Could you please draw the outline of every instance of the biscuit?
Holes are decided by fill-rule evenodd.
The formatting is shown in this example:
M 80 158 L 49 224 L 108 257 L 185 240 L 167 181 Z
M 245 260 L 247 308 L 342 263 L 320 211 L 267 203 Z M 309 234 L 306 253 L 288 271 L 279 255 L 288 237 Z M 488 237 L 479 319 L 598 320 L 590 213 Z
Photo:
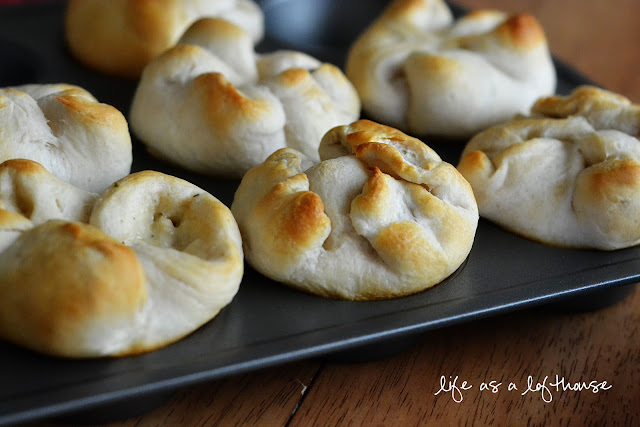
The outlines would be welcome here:
M 356 40 L 349 50 L 346 65 L 346 75 L 352 81 L 360 96 L 364 111 L 373 119 L 416 135 L 432 135 L 454 139 L 467 138 L 487 127 L 504 121 L 519 113 L 527 113 L 536 98 L 554 93 L 556 82 L 555 70 L 542 27 L 534 17 L 528 14 L 509 15 L 498 11 L 488 10 L 474 11 L 456 21 L 443 0 L 395 0 L 387 8 Z
M 289 148 L 278 150 L 263 163 L 246 173 L 236 193 L 231 209 L 238 222 L 242 234 L 246 259 L 254 268 L 272 279 L 311 293 L 326 297 L 353 300 L 370 300 L 394 298 L 422 291 L 442 281 L 454 272 L 465 260 L 472 246 L 478 221 L 477 208 L 470 185 L 456 170 L 422 142 L 395 129 L 364 120 L 334 128 L 323 137 L 319 150 L 323 161 L 316 165 L 302 153 Z
M 212 319 L 230 302 L 238 290 L 244 268 L 240 234 L 236 223 L 228 208 L 208 193 L 183 180 L 153 171 L 138 172 L 119 180 L 100 195 L 84 191 L 56 178 L 35 162 L 27 160 L 11 160 L 0 164 L 0 337 L 25 347 L 51 355 L 75 358 L 133 355 L 157 349 L 181 339 Z
M 255 43 L 263 37 L 264 27 L 262 10 L 251 0 L 205 1 L 197 0 L 70 0 L 67 5 L 65 23 L 65 31 L 68 48 L 74 57 L 91 68 L 110 75 L 132 78 L 138 78 L 143 68 L 155 57 L 174 44 L 188 27 L 198 19 L 205 17 L 219 17 L 234 23 L 249 33 Z
M 640 147 L 638 139 L 640 124 L 640 107 L 620 95 L 590 86 L 576 88 L 569 96 L 554 96 L 540 99 L 534 105 L 529 115 L 483 131 L 472 138 L 464 149 L 458 168 L 472 185 L 482 216 L 513 232 L 534 240 L 555 246 L 611 250 L 637 245 L 640 241 Z
M 133 131 L 153 155 L 189 170 L 204 174 L 239 178 L 250 168 L 261 163 L 278 148 L 291 147 L 319 161 L 317 149 L 323 134 L 334 126 L 351 122 L 359 117 L 360 103 L 354 88 L 338 68 L 299 52 L 278 51 L 267 54 L 256 54 L 248 34 L 239 27 L 220 19 L 202 19 L 191 26 L 177 45 L 152 61 L 145 69 L 135 93 L 129 119 Z

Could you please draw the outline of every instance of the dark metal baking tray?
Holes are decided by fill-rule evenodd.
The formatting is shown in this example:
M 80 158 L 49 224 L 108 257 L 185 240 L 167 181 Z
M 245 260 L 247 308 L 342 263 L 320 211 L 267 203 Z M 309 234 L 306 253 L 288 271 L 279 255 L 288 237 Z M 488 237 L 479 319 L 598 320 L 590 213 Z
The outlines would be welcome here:
M 616 292 L 637 282 L 640 277 L 640 248 L 634 248 L 610 252 L 565 249 L 546 246 L 513 235 L 481 219 L 474 246 L 465 264 L 451 277 L 431 290 L 413 296 L 387 301 L 365 302 L 333 301 L 299 292 L 277 284 L 248 268 L 236 299 L 212 321 L 185 339 L 164 349 L 140 356 L 117 359 L 67 360 L 43 356 L 0 341 L 0 424 L 15 423 L 83 411 L 87 414 L 108 406 L 110 415 L 124 417 L 180 387 L 296 360 L 375 345 L 384 350 L 428 330 L 498 314 L 598 292 Z M 63 82 L 82 85 L 102 101 L 114 105 L 126 114 L 137 83 L 103 76 L 79 66 L 67 53 L 63 35 L 63 2 L 0 9 L 0 85 Z M 265 9 L 268 36 L 259 49 L 270 51 L 278 47 L 303 49 L 342 66 L 347 45 L 379 12 L 385 1 L 372 1 L 268 0 L 261 3 Z M 238 183 L 186 173 L 150 157 L 139 143 L 134 141 L 134 170 L 156 169 L 188 179 L 229 204 Z M 559 92 L 564 93 L 587 80 L 558 61 Z M 455 165 L 461 147 L 426 141 Z

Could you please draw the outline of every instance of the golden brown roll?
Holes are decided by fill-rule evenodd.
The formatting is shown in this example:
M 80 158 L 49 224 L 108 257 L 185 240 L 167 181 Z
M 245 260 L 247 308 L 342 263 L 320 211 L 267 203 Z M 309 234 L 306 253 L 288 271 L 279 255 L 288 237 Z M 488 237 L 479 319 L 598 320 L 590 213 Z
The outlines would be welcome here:
M 453 166 L 442 161 L 436 153 L 420 141 L 394 129 L 368 121 L 361 121 L 329 130 L 323 139 L 320 148 L 321 163 L 315 165 L 304 154 L 292 149 L 280 149 L 245 175 L 237 191 L 231 208 L 241 230 L 246 258 L 253 267 L 272 279 L 321 296 L 344 299 L 365 300 L 393 298 L 421 291 L 439 283 L 455 271 L 467 257 L 473 242 L 478 220 L 477 208 L 470 186 Z
M 72 0 L 67 4 L 65 27 L 67 43 L 73 56 L 89 67 L 108 74 L 132 78 L 137 78 L 146 64 L 169 47 L 173 46 L 189 25 L 202 17 L 219 17 L 234 23 L 247 31 L 255 43 L 263 37 L 263 15 L 256 3 L 250 0 Z
M 458 168 L 471 184 L 475 193 L 481 215 L 520 235 L 551 245 L 609 250 L 640 244 L 640 143 L 637 138 L 640 127 L 640 107 L 622 96 L 594 87 L 584 86 L 576 89 L 568 96 L 554 96 L 540 99 L 533 107 L 530 115 L 483 131 L 471 139 L 464 150 Z
M 554 93 L 556 82 L 555 71 L 542 27 L 533 16 L 526 14 L 509 15 L 498 11 L 488 10 L 474 11 L 456 21 L 443 0 L 395 0 L 358 38 L 349 51 L 346 66 L 346 75 L 354 84 L 361 98 L 363 110 L 376 120 L 417 135 L 435 135 L 453 138 L 466 138 L 487 127 L 503 121 L 518 113 L 527 113 L 536 98 Z
M 243 255 L 238 227 L 228 208 L 208 193 L 183 180 L 153 171 L 138 172 L 116 182 L 100 196 L 74 187 L 56 178 L 35 162 L 27 160 L 11 160 L 0 165 L 0 337 L 26 347 L 48 354 L 74 358 L 128 355 L 151 351 L 181 339 L 213 318 L 236 295 L 243 273 Z
M 146 145 L 152 154 L 189 170 L 205 174 L 239 178 L 250 168 L 262 162 L 278 148 L 291 147 L 318 161 L 317 149 L 323 134 L 334 126 L 351 122 L 359 117 L 360 103 L 354 88 L 338 68 L 299 52 L 278 51 L 267 54 L 256 54 L 248 34 L 239 27 L 220 19 L 202 19 L 191 26 L 177 45 L 158 57 L 145 68 L 135 94 L 129 119 L 133 131 Z

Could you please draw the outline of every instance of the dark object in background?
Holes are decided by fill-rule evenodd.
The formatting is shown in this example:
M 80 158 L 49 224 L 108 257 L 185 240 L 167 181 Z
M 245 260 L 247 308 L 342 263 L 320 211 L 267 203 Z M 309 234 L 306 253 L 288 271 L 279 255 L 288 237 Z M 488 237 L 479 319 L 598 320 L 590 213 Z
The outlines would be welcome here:
M 29 49 L 15 42 L 0 39 L 0 61 L 3 65 L 0 68 L 0 82 L 2 87 L 22 84 L 35 81 L 41 64 L 38 55 L 33 52 Z

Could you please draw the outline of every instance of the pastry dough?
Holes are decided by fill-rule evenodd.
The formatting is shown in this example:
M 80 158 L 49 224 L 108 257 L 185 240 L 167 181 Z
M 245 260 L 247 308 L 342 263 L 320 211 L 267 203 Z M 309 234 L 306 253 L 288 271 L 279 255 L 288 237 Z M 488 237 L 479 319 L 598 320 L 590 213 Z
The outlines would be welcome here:
M 198 19 L 205 17 L 219 17 L 234 23 L 244 29 L 255 43 L 261 39 L 264 31 L 263 14 L 255 2 L 251 0 L 70 0 L 67 7 L 65 27 L 67 43 L 73 56 L 88 66 L 105 73 L 118 76 L 137 78 L 146 64 L 169 47 L 173 46 L 185 30 Z
M 110 184 L 128 174 L 132 164 L 132 146 L 126 118 L 115 108 L 98 102 L 92 95 L 82 88 L 66 84 L 33 84 L 0 89 L 0 162 L 10 159 L 23 158 L 37 161 L 52 173 L 63 180 L 92 192 L 103 192 Z
M 539 99 L 532 109 L 531 115 L 481 132 L 470 141 L 464 150 L 458 168 L 471 184 L 475 192 L 481 215 L 510 230 L 531 239 L 557 246 L 611 250 L 640 244 L 640 143 L 637 138 L 640 127 L 640 106 L 617 94 L 590 86 L 576 88 L 569 96 L 556 96 Z
M 334 128 L 325 135 L 320 146 L 321 163 L 316 165 L 302 153 L 288 148 L 276 151 L 262 164 L 250 170 L 244 177 L 236 193 L 231 209 L 240 226 L 247 261 L 260 272 L 275 280 L 321 296 L 354 300 L 387 299 L 422 291 L 444 280 L 462 264 L 471 249 L 478 221 L 477 207 L 469 184 L 450 164 L 443 162 L 436 153 L 420 141 L 394 129 L 365 120 Z
M 219 19 L 203 19 L 192 25 L 176 46 L 154 60 L 145 68 L 134 97 L 130 117 L 131 129 L 147 146 L 152 154 L 190 170 L 205 174 L 239 178 L 250 168 L 264 161 L 268 155 L 280 148 L 291 147 L 318 161 L 317 148 L 324 133 L 332 127 L 351 122 L 359 117 L 360 103 L 354 88 L 338 68 L 299 52 L 283 51 L 256 55 L 249 35 L 237 26 Z
M 418 135 L 435 135 L 453 138 L 466 138 L 487 127 L 503 121 L 518 113 L 527 113 L 534 101 L 539 97 L 553 94 L 556 82 L 555 71 L 542 28 L 533 16 L 526 14 L 510 15 L 497 11 L 482 10 L 473 12 L 454 22 L 451 12 L 442 0 L 395 0 L 372 25 L 361 34 L 348 52 L 346 74 L 356 87 L 361 98 L 364 111 L 373 119 Z
M 179 340 L 213 318 L 236 295 L 243 273 L 243 258 L 240 235 L 235 221 L 228 208 L 208 193 L 183 180 L 153 171 L 138 172 L 121 179 L 99 196 L 69 185 L 50 174 L 38 163 L 27 160 L 11 160 L 0 165 L 0 337 L 43 353 L 73 358 L 128 355 L 151 351 Z

